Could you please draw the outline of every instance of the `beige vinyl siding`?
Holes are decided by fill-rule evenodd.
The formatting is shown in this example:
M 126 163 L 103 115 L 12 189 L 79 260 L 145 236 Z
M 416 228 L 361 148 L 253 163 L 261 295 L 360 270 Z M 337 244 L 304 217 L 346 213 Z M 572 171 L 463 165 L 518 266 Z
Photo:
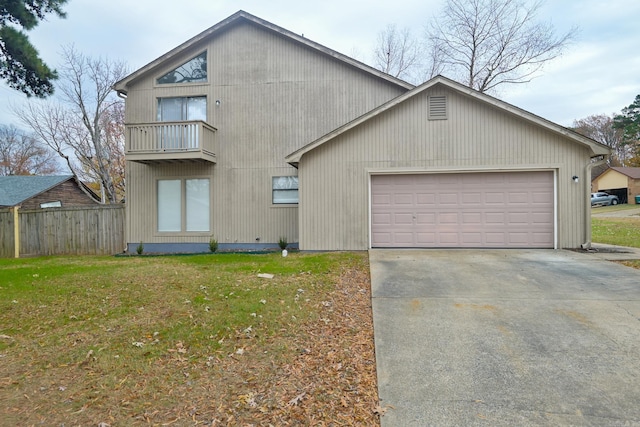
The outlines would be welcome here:
M 261 243 L 275 243 L 283 235 L 292 243 L 298 240 L 298 208 L 273 206 L 271 202 L 271 176 L 297 175 L 297 170 L 284 162 L 285 155 L 402 93 L 406 90 L 264 28 L 247 22 L 234 26 L 158 68 L 130 86 L 126 103 L 126 123 L 156 122 L 157 97 L 207 96 L 207 122 L 217 129 L 215 148 L 217 163 L 209 166 L 188 164 L 143 165 L 127 162 L 128 242 L 208 242 L 204 236 L 160 236 L 153 229 L 150 215 L 154 215 L 155 182 L 160 177 L 166 176 L 186 178 L 205 174 L 211 177 L 211 197 L 212 233 L 222 243 L 254 243 L 259 236 Z M 155 79 L 204 49 L 208 51 L 208 82 L 204 84 L 155 85 Z
M 589 161 L 588 150 L 571 141 L 501 110 L 442 87 L 434 87 L 375 117 L 302 156 L 300 163 L 300 240 L 301 250 L 344 249 L 360 250 L 369 248 L 369 173 L 440 173 L 449 171 L 552 170 L 557 172 L 557 189 L 558 247 L 577 247 L 586 241 L 585 228 L 587 202 L 584 198 L 585 167 Z M 447 120 L 428 121 L 428 100 L 429 95 L 447 96 Z M 574 175 L 580 176 L 581 182 L 576 185 L 570 178 Z
M 131 190 L 130 197 L 146 201 L 146 207 L 141 203 L 127 203 L 128 208 L 134 207 L 140 210 L 135 213 L 128 213 L 127 218 L 129 233 L 129 242 L 178 243 L 196 242 L 207 243 L 211 236 L 216 237 L 220 243 L 240 243 L 253 242 L 258 236 L 261 242 L 277 242 L 280 236 L 287 236 L 290 241 L 297 241 L 297 228 L 298 220 L 296 207 L 271 207 L 271 179 L 265 180 L 262 189 L 252 185 L 264 172 L 248 169 L 234 169 L 218 175 L 215 166 L 203 165 L 196 166 L 188 164 L 183 165 L 153 166 L 130 163 L 127 172 L 128 181 L 137 183 Z M 158 233 L 156 219 L 157 179 L 186 178 L 210 177 L 212 229 L 210 233 Z M 267 206 L 266 214 L 257 215 L 249 207 L 253 205 Z M 268 214 L 270 210 L 278 211 L 275 215 Z M 244 191 L 233 191 L 238 188 L 249 189 Z M 274 168 L 273 173 L 283 173 Z M 148 168 L 153 168 L 153 173 L 149 172 Z

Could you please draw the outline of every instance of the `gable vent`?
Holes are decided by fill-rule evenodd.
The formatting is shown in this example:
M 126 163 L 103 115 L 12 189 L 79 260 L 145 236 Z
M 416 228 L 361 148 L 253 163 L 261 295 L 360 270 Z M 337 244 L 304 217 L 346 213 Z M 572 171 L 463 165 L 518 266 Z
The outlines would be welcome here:
M 447 109 L 446 96 L 430 96 L 428 99 L 428 109 L 429 107 L 428 116 L 428 120 L 443 120 L 447 119 Z

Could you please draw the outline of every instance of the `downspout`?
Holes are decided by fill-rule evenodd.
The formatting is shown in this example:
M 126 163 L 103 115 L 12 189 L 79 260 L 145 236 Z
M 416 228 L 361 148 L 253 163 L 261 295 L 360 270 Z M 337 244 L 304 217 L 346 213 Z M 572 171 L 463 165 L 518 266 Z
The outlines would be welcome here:
M 597 156 L 590 158 L 590 162 L 585 165 L 585 189 L 587 190 L 587 194 L 591 194 L 591 171 L 594 166 L 598 166 L 602 164 L 606 161 L 606 156 Z M 589 198 L 585 201 L 585 236 L 587 237 L 587 241 L 581 245 L 581 249 L 591 249 L 592 242 L 591 241 L 591 202 Z M 595 159 L 600 159 L 598 160 L 594 160 Z

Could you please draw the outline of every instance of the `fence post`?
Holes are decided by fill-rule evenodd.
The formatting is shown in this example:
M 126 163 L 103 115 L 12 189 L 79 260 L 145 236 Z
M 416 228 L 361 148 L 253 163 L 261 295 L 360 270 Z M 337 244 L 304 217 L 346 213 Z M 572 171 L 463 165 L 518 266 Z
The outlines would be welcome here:
M 15 206 L 11 209 L 13 210 L 14 222 L 14 258 L 20 258 L 20 234 L 19 215 L 18 211 L 19 211 L 20 206 Z

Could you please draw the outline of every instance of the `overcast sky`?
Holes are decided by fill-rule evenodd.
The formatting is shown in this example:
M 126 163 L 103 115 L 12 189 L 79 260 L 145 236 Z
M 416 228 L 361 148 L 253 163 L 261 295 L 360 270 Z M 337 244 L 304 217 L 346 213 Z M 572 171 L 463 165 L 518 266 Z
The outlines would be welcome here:
M 305 2 L 297 0 L 194 0 L 181 2 L 161 0 L 70 0 L 65 7 L 67 19 L 51 17 L 28 34 L 44 59 L 52 67 L 59 67 L 61 46 L 73 44 L 79 52 L 92 56 L 102 56 L 125 61 L 132 72 L 241 9 L 339 52 L 370 64 L 377 34 L 389 24 L 410 28 L 415 36 L 422 36 L 426 22 L 440 10 L 443 0 L 400 0 L 373 2 L 369 0 L 325 0 L 321 2 Z M 548 0 L 540 12 L 539 19 L 552 22 L 558 32 L 567 32 L 573 25 L 581 28 L 578 37 L 563 56 L 547 66 L 541 76 L 527 84 L 502 88 L 497 95 L 501 99 L 564 126 L 570 126 L 574 120 L 594 114 L 612 114 L 631 104 L 640 91 L 640 0 Z M 20 104 L 27 98 L 0 83 L 0 124 L 18 124 L 9 109 L 9 103 Z

